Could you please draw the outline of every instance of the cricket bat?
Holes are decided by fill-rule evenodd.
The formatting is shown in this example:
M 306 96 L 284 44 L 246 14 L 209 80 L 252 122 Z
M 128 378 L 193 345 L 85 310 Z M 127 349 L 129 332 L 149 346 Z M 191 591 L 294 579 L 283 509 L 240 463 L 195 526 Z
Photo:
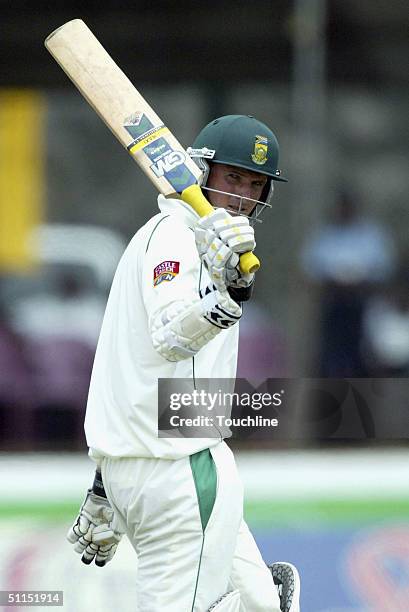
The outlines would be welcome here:
M 80 19 L 74 19 L 64 24 L 49 35 L 45 41 L 45 46 L 92 107 L 160 192 L 167 197 L 178 197 L 191 206 L 201 217 L 213 212 L 213 207 L 205 197 L 200 187 L 201 171 L 171 132 L 110 56 L 84 22 Z M 261 265 L 258 259 L 251 251 L 240 255 L 240 267 L 243 273 L 255 272 Z

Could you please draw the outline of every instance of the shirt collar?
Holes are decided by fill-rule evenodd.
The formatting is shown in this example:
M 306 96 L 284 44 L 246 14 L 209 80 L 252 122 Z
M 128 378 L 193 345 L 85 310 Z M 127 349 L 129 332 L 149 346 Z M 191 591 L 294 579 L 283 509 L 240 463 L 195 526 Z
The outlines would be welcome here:
M 191 228 L 194 228 L 197 222 L 200 217 L 194 210 L 192 207 L 181 200 L 177 199 L 165 198 L 161 193 L 158 197 L 158 205 L 161 212 L 166 214 L 177 215 L 183 218 L 185 223 Z

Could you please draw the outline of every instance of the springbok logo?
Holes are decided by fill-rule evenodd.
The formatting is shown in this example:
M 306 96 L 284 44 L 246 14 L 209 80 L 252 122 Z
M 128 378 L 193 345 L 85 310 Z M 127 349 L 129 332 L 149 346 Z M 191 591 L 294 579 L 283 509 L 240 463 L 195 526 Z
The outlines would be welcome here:
M 255 138 L 254 151 L 251 157 L 252 161 L 257 165 L 261 165 L 265 164 L 267 160 L 268 144 L 268 138 L 260 135 L 256 135 Z

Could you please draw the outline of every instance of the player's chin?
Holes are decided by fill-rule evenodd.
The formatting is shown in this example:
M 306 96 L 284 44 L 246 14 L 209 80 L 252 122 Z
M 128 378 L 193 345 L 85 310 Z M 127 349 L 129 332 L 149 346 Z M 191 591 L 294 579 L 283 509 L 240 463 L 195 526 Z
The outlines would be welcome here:
M 248 208 L 244 207 L 232 206 L 228 206 L 227 209 L 228 212 L 233 215 L 241 215 L 249 217 L 254 209 L 251 207 Z
M 235 215 L 246 214 L 244 207 L 237 202 L 236 200 L 232 200 L 227 203 L 225 207 L 228 212 Z
M 223 195 L 219 194 L 212 194 L 209 198 L 209 202 L 211 203 L 213 207 L 218 208 L 223 208 L 228 209 L 231 205 L 231 203 L 227 197 L 226 199 Z

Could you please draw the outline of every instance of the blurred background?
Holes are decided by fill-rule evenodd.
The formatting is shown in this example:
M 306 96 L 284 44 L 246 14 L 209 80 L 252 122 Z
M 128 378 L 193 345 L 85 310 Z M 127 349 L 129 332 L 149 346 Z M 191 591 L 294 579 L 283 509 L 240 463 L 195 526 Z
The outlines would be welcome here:
M 408 153 L 409 51 L 407 3 L 402 0 L 271 0 L 200 2 L 157 0 L 54 3 L 4 0 L 0 2 L 0 466 L 1 481 L 0 524 L 4 554 L 0 566 L 0 589 L 64 589 L 67 611 L 132 609 L 135 557 L 126 542 L 109 568 L 83 568 L 63 537 L 92 478 L 93 467 L 86 456 L 83 422 L 89 378 L 101 321 L 115 267 L 131 236 L 157 211 L 155 190 L 76 90 L 42 45 L 48 33 L 72 18 L 81 17 L 186 147 L 206 122 L 222 114 L 251 114 L 272 127 L 281 145 L 280 168 L 290 183 L 277 185 L 272 208 L 256 228 L 258 254 L 262 262 L 252 302 L 246 307 L 241 326 L 240 376 L 261 383 L 265 378 L 346 379 L 347 385 L 316 389 L 302 405 L 292 409 L 288 427 L 276 436 L 232 440 L 247 492 L 246 515 L 267 561 L 287 559 L 299 566 L 303 581 L 302 612 L 409 611 L 409 506 L 407 457 L 409 344 Z

